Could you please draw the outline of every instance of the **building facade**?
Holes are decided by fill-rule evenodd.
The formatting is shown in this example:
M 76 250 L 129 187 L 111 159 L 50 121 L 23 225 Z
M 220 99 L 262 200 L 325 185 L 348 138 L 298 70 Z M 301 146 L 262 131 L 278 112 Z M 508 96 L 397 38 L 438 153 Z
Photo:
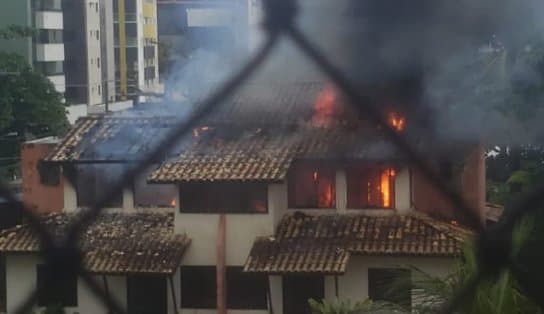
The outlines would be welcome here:
M 148 98 L 145 93 L 153 94 L 162 92 L 158 74 L 158 44 L 157 21 L 157 9 L 155 0 L 113 0 L 114 25 L 115 66 L 116 80 L 116 94 L 120 100 L 133 99 L 145 102 Z
M 343 111 L 329 110 L 323 115 L 320 102 L 339 99 L 322 96 L 331 90 L 321 84 L 308 83 L 272 88 L 251 86 L 249 94 L 241 93 L 193 130 L 193 134 L 177 146 L 172 158 L 156 163 L 110 201 L 105 211 L 84 235 L 82 240 L 84 269 L 101 281 L 106 291 L 131 313 L 309 313 L 308 299 L 384 300 L 397 302 L 408 308 L 415 304 L 414 292 L 408 288 L 394 301 L 381 289 L 401 277 L 408 280 L 415 278 L 409 266 L 414 266 L 432 275 L 445 276 L 451 271 L 465 240 L 473 233 L 463 225 L 464 218 L 440 192 L 421 177 L 412 164 L 384 140 L 381 128 L 372 128 Z M 43 218 L 44 222 L 63 231 L 80 208 L 86 208 L 107 191 L 128 165 L 150 150 L 176 123 L 176 117 L 138 116 L 130 117 L 104 116 L 81 119 L 65 139 L 43 161 L 61 166 L 64 179 L 64 212 Z M 37 257 L 39 240 L 28 235 L 28 226 L 0 233 L 0 250 L 7 255 L 7 307 L 9 313 L 37 285 L 40 308 L 54 301 L 65 305 L 69 313 L 87 314 L 107 311 L 75 275 L 49 294 L 43 261 Z M 448 152 L 452 143 L 433 144 L 429 157 L 440 172 L 484 219 L 483 154 L 478 145 L 467 144 L 455 154 Z M 409 132 L 409 122 L 389 122 L 400 132 Z M 251 97 L 257 91 L 260 98 Z
M 66 87 L 66 81 L 64 67 L 65 53 L 64 48 L 63 31 L 64 27 L 63 23 L 62 0 L 7 0 L 0 3 L 0 11 L 10 13 L 5 14 L 0 22 L 0 27 L 6 27 L 10 25 L 18 25 L 36 29 L 36 36 L 32 37 L 8 40 L 0 40 L 1 50 L 7 52 L 12 52 L 22 55 L 33 68 L 47 77 L 54 84 L 57 91 L 64 94 Z

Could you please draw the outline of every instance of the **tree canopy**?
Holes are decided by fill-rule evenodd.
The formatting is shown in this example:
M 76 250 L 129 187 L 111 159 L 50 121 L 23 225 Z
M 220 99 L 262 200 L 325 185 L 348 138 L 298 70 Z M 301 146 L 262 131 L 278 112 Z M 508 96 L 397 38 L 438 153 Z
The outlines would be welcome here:
M 0 52 L 0 138 L 2 142 L 0 146 L 0 166 L 5 167 L 13 164 L 19 155 L 19 146 L 23 141 L 35 138 L 63 134 L 69 126 L 66 116 L 66 111 L 62 99 L 62 95 L 57 92 L 53 84 L 44 76 L 34 71 L 21 55 L 10 53 Z

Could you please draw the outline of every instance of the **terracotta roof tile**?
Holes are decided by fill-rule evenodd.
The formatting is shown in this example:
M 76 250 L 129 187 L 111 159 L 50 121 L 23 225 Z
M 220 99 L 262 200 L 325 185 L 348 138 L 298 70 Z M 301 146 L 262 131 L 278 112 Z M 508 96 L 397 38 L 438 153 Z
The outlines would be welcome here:
M 128 161 L 137 159 L 156 145 L 159 141 L 172 126 L 176 119 L 164 117 L 126 117 L 103 116 L 99 117 L 81 117 L 60 143 L 44 160 L 52 162 L 97 161 L 105 160 L 112 161 Z
M 460 255 L 464 240 L 471 236 L 472 231 L 436 220 L 418 213 L 402 214 L 391 214 L 378 216 L 362 215 L 308 215 L 297 213 L 285 216 L 278 226 L 275 236 L 268 238 L 258 238 L 255 242 L 245 265 L 245 271 L 252 272 L 283 273 L 301 272 L 318 273 L 344 273 L 351 254 L 373 255 L 454 257 Z
M 141 273 L 172 274 L 179 267 L 182 257 L 191 240 L 185 235 L 173 233 L 173 213 L 105 213 L 100 215 L 84 234 L 79 244 L 83 254 L 83 268 L 91 273 L 112 274 Z M 29 226 L 23 225 L 0 232 L 0 252 L 7 253 L 29 253 L 38 252 L 40 247 L 39 239 Z M 42 221 L 48 230 L 54 234 L 56 239 L 61 239 L 69 224 L 76 215 L 63 213 L 44 216 Z

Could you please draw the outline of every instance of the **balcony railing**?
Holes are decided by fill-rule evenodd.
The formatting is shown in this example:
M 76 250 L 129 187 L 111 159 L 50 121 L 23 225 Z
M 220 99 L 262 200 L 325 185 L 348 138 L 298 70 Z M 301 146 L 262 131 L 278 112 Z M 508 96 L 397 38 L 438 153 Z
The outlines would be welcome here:
M 125 23 L 136 23 L 138 20 L 138 15 L 135 13 L 125 13 Z M 119 21 L 119 17 L 118 13 L 115 13 L 114 16 L 114 23 L 118 23 Z

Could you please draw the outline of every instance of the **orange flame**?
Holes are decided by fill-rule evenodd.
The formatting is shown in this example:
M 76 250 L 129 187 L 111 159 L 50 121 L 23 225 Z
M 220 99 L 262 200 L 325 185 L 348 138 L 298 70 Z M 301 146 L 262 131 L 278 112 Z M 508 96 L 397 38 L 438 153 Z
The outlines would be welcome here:
M 320 128 L 329 128 L 334 121 L 335 105 L 337 99 L 336 90 L 331 86 L 329 86 L 324 89 L 318 94 L 314 104 L 314 115 L 312 118 L 312 126 Z
M 202 131 L 208 131 L 210 129 L 209 126 L 203 126 L 199 129 Z
M 176 207 L 177 204 L 176 199 L 172 199 L 170 203 L 170 204 L 172 207 Z
M 332 191 L 332 187 L 331 184 L 327 184 L 327 186 L 324 193 L 321 195 L 320 196 L 318 202 L 319 202 L 318 206 L 321 208 L 322 207 L 332 207 L 333 205 L 332 195 L 333 195 Z
M 318 180 L 319 176 L 317 171 L 316 171 L 314 172 L 313 173 L 313 180 L 316 181 Z
M 381 179 L 380 190 L 382 194 L 382 206 L 386 208 L 390 207 L 391 203 L 390 186 L 390 173 L 387 169 L 386 171 L 382 172 Z
M 389 116 L 389 122 L 390 126 L 394 128 L 396 131 L 400 132 L 404 130 L 406 125 L 406 118 L 398 114 L 394 113 L 390 113 Z

